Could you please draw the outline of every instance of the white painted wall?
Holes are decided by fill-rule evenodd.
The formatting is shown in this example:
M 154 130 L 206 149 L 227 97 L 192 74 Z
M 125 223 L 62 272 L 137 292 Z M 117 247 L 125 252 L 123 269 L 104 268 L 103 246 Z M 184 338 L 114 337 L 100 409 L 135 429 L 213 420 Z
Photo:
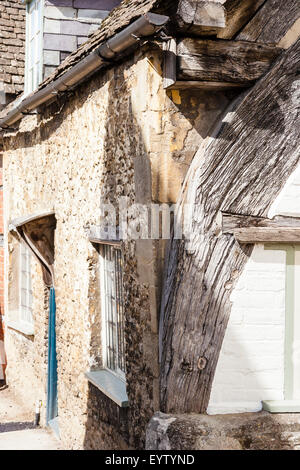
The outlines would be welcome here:
M 294 333 L 293 340 L 293 351 L 292 355 L 293 365 L 293 398 L 296 400 L 300 400 L 300 315 L 298 314 L 300 311 L 300 297 L 299 293 L 300 279 L 300 251 L 296 250 L 295 254 L 294 289 L 294 308 L 293 329 Z
M 269 211 L 268 216 L 270 219 L 277 215 L 295 216 L 298 217 L 300 216 L 300 166 L 299 165 L 295 171 L 292 174 L 287 181 L 279 195 L 274 202 Z
M 213 383 L 209 406 L 207 410 L 209 414 L 219 414 L 260 411 L 262 407 L 262 400 L 284 400 L 284 348 L 285 326 L 285 251 L 265 250 L 263 244 L 259 244 L 254 247 L 253 252 L 247 264 L 231 297 L 233 303 L 230 319 L 223 343 Z M 270 209 L 268 216 L 272 218 L 276 215 L 300 216 L 300 165 L 290 177 Z
M 270 251 L 264 250 L 264 245 L 256 245 L 233 293 L 231 299 L 233 303 L 231 313 L 214 379 L 208 412 L 210 414 L 260 411 L 262 400 L 278 400 L 283 399 L 284 376 L 284 335 L 285 313 L 285 251 Z

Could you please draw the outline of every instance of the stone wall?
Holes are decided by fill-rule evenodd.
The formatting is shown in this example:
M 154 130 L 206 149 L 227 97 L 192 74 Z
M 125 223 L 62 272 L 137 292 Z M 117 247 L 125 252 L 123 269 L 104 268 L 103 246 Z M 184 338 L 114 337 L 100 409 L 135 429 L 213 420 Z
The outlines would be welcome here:
M 4 240 L 3 229 L 3 180 L 2 159 L 2 155 L 0 161 L 1 162 L 0 173 L 0 381 L 4 380 L 5 374 L 5 368 L 6 360 L 4 346 L 4 331 L 3 327 L 4 315 L 4 248 L 3 244 Z
M 11 0 L 7 1 L 2 1 L 0 5 L 0 80 L 1 84 L 0 93 L 0 109 L 19 94 L 23 91 L 24 83 L 24 65 L 25 43 L 25 6 L 21 0 Z
M 220 415 L 212 416 L 192 414 L 188 415 L 167 415 L 159 412 L 154 415 L 147 428 L 146 445 L 146 450 L 300 450 L 300 419 L 299 414 L 282 414 L 272 415 L 266 412 L 229 415 Z
M 162 57 L 158 50 L 142 50 L 124 64 L 100 74 L 76 90 L 72 96 L 64 97 L 46 109 L 42 115 L 26 117 L 21 123 L 19 131 L 4 139 L 5 198 L 6 262 L 9 268 L 10 237 L 7 232 L 8 221 L 17 217 L 54 209 L 57 220 L 55 236 L 55 280 L 57 311 L 58 398 L 60 432 L 65 448 L 81 449 L 124 448 L 140 448 L 144 446 L 146 425 L 153 414 L 159 408 L 158 321 L 164 243 L 153 240 L 127 240 L 122 243 L 124 262 L 124 287 L 126 322 L 126 376 L 129 407 L 123 410 L 84 378 L 87 370 L 101 368 L 101 309 L 99 299 L 99 261 L 98 252 L 88 239 L 89 228 L 100 221 L 100 201 L 109 202 L 117 206 L 121 197 L 127 196 L 129 203 L 175 202 L 189 164 L 200 143 L 209 133 L 211 126 L 227 104 L 229 99 L 222 93 L 206 93 L 202 91 L 166 92 L 162 86 Z M 37 333 L 33 339 L 7 329 L 8 383 L 26 401 L 29 396 L 45 400 L 45 361 L 47 350 L 47 309 L 41 274 L 37 268 L 33 278 L 34 312 Z M 136 221 L 136 211 L 131 211 L 130 220 Z M 6 277 L 6 293 L 10 281 Z M 45 410 L 43 406 L 42 417 L 44 423 Z
M 12 0 L 8 1 L 2 1 L 0 5 L 0 111 L 10 102 L 14 100 L 23 90 L 24 84 L 24 61 L 25 39 L 25 8 L 21 0 Z M 4 346 L 4 333 L 3 329 L 4 317 L 4 259 L 3 236 L 3 196 L 2 173 L 2 154 L 0 153 L 1 162 L 0 169 L 0 381 L 4 380 L 6 360 Z

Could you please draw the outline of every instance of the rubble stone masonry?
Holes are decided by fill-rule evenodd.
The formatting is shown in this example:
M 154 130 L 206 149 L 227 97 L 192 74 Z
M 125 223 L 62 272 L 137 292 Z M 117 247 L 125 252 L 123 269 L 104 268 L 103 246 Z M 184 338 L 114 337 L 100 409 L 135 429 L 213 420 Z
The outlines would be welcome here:
M 5 233 L 7 273 L 6 290 L 11 282 L 14 241 L 7 231 L 9 219 L 54 209 L 57 221 L 55 236 L 55 281 L 57 308 L 58 401 L 60 434 L 64 448 L 81 449 L 120 449 L 144 447 L 146 426 L 153 413 L 159 409 L 158 321 L 164 246 L 163 242 L 148 240 L 127 240 L 122 243 L 124 263 L 124 285 L 126 328 L 126 377 L 129 408 L 120 408 L 85 378 L 85 371 L 101 368 L 101 314 L 99 286 L 99 254 L 88 238 L 89 227 L 100 222 L 100 200 L 117 205 L 121 196 L 126 196 L 131 203 L 175 203 L 189 165 L 197 149 L 228 102 L 227 97 L 222 92 L 180 91 L 165 92 L 162 85 L 162 56 L 158 49 L 143 50 L 123 64 L 97 75 L 68 96 L 51 105 L 41 115 L 25 117 L 18 132 L 4 138 Z M 48 307 L 40 268 L 34 261 L 33 270 L 33 307 L 35 327 L 35 337 L 29 337 L 7 328 L 8 382 L 15 392 L 34 407 L 35 399 L 43 399 L 42 421 L 45 425 L 45 404 L 47 349 L 47 329 Z M 130 217 L 135 221 L 138 215 L 132 210 Z
M 24 83 L 24 69 L 25 47 L 25 6 L 20 0 L 0 1 L 0 111 L 10 102 L 14 100 L 23 91 Z M 4 379 L 5 373 L 5 367 L 4 334 L 3 330 L 4 318 L 4 259 L 3 236 L 3 197 L 2 174 L 2 147 L 0 151 L 1 164 L 0 171 L 0 381 Z

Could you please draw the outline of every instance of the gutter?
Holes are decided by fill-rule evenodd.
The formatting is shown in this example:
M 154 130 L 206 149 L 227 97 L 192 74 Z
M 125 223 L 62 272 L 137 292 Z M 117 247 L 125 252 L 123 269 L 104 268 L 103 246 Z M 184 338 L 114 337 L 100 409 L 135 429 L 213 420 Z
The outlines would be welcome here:
M 20 120 L 27 114 L 41 105 L 50 101 L 57 95 L 73 88 L 104 65 L 108 65 L 110 61 L 116 60 L 120 54 L 124 53 L 126 50 L 135 45 L 140 38 L 151 36 L 163 28 L 168 21 L 170 17 L 151 13 L 143 15 L 130 25 L 102 44 L 77 64 L 56 80 L 45 87 L 32 93 L 4 117 L 0 121 L 0 129 L 5 130 L 16 130 L 11 128 L 12 124 Z

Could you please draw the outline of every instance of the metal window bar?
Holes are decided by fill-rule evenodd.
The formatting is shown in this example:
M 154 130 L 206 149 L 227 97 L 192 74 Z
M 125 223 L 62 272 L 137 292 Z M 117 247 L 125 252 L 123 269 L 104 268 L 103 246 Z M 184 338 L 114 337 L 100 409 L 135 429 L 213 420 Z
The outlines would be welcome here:
M 124 326 L 124 310 L 123 289 L 122 285 L 123 281 L 122 256 L 120 248 L 110 245 L 103 245 L 102 249 L 103 257 L 103 273 L 104 277 L 103 282 L 105 292 L 103 293 L 105 301 L 104 306 L 105 310 L 106 348 L 105 354 L 106 358 L 106 367 L 124 377 L 125 371 L 125 349 Z

